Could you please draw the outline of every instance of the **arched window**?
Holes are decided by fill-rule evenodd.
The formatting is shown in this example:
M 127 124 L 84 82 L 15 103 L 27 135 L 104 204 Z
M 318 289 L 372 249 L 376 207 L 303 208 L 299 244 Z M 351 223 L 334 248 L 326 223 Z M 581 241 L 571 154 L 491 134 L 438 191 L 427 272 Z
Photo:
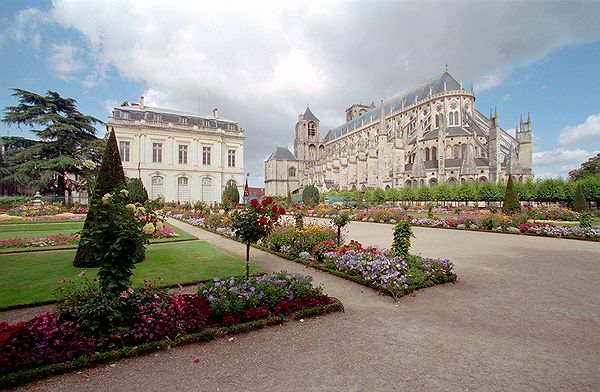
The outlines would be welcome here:
M 477 145 L 475 148 L 475 157 L 478 158 L 479 158 L 479 148 Z
M 445 158 L 447 159 L 451 159 L 452 157 L 452 146 L 447 146 L 446 149 L 446 153 Z
M 465 144 L 464 143 L 461 147 L 461 156 L 462 158 L 466 157 L 466 153 L 468 147 L 469 149 L 469 145 Z
M 295 177 L 296 175 L 296 168 L 294 167 L 290 167 L 288 170 L 288 176 L 291 177 Z
M 450 177 L 447 181 L 448 184 L 451 185 L 456 185 L 457 183 L 456 179 L 452 177 Z
M 441 115 L 437 114 L 435 116 L 435 127 L 438 128 L 440 127 L 440 121 L 441 123 L 440 119 Z
M 460 112 L 456 111 L 454 113 L 454 123 L 455 125 L 459 125 L 460 121 L 459 123 L 459 113 Z
M 314 122 L 310 121 L 308 124 L 308 136 L 315 136 L 316 134 L 316 127 Z
M 458 159 L 460 156 L 460 150 L 459 145 L 454 145 L 453 148 L 453 157 L 454 159 Z
M 212 179 L 208 177 L 204 177 L 206 178 L 202 178 L 201 185 L 201 197 L 202 201 L 208 202 L 212 202 L 213 200 L 212 183 Z
M 163 177 L 159 176 L 153 176 L 151 179 L 151 197 L 152 199 L 156 199 L 159 195 L 163 195 L 164 197 L 164 181 Z
M 405 182 L 405 186 L 407 187 L 411 187 L 412 183 L 411 180 L 406 180 Z
M 479 181 L 480 183 L 484 183 L 487 182 L 487 178 L 485 176 L 481 176 L 480 178 L 479 176 Z
M 437 185 L 437 179 L 435 178 L 431 178 L 429 181 L 429 186 L 433 186 Z
M 428 161 L 430 160 L 430 150 L 427 146 L 425 149 L 425 160 Z
M 437 149 L 436 147 L 432 147 L 431 150 L 431 158 L 432 160 L 436 160 L 438 159 L 437 154 Z
M 185 202 L 190 200 L 189 195 L 189 179 L 185 177 L 180 177 L 177 179 L 178 189 L 178 201 Z
M 311 160 L 315 160 L 316 158 L 316 149 L 315 145 L 311 144 L 310 144 L 308 148 L 308 159 Z
M 322 145 L 320 145 L 319 148 L 319 152 L 318 159 L 323 159 L 325 156 L 325 147 Z
M 449 114 L 449 124 L 450 126 L 454 125 L 454 119 L 453 114 L 451 111 Z

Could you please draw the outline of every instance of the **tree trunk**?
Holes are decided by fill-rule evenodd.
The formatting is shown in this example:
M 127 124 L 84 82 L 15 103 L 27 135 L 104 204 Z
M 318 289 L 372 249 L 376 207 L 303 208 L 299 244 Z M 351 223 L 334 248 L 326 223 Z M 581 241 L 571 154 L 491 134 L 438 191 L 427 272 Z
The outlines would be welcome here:
M 63 204 L 65 203 L 65 179 L 64 175 L 59 175 L 59 176 L 57 180 L 57 190 L 58 196 Z
M 342 227 L 338 226 L 337 231 L 337 244 L 338 248 L 340 246 L 341 228 Z
M 248 281 L 249 277 L 249 262 L 250 246 L 250 242 L 246 243 L 246 278 Z

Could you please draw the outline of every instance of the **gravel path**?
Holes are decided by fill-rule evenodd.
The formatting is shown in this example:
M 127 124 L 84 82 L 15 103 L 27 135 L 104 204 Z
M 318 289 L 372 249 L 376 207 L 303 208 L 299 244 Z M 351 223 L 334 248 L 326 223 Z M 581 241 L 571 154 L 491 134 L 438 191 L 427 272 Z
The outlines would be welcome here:
M 460 281 L 419 291 L 396 302 L 367 288 L 252 249 L 251 261 L 268 271 L 284 270 L 309 274 L 330 294 L 343 301 L 346 311 L 235 336 L 233 340 L 223 339 L 176 348 L 37 382 L 24 387 L 31 390 L 141 391 L 234 390 L 346 390 L 355 391 L 378 390 L 446 391 L 485 390 L 590 390 L 600 390 L 600 244 L 591 242 L 415 227 L 412 252 L 429 257 L 445 257 L 454 261 Z M 346 235 L 367 245 L 391 246 L 392 225 L 352 222 Z M 244 255 L 243 245 L 179 222 L 171 223 L 240 257 Z

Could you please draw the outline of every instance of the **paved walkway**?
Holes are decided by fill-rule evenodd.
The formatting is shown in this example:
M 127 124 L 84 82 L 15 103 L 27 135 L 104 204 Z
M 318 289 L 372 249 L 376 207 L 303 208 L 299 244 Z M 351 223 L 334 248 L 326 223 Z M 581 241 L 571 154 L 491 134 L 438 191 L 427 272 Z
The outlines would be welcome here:
M 293 322 L 225 339 L 180 347 L 75 373 L 58 376 L 29 385 L 27 389 L 42 390 L 129 391 L 246 390 L 342 390 L 359 391 L 382 390 L 442 391 L 489 390 L 547 391 L 558 390 L 600 390 L 600 244 L 580 241 L 437 229 L 415 228 L 412 252 L 433 257 L 447 257 L 455 262 L 460 281 L 419 291 L 396 302 L 367 288 L 252 249 L 252 261 L 267 271 L 285 270 L 310 274 L 330 294 L 342 300 L 347 312 Z M 349 225 L 348 236 L 368 245 L 391 246 L 392 225 L 353 222 Z M 245 246 L 179 222 L 172 223 L 240 257 L 244 255 Z M 193 364 L 197 356 L 201 363 Z

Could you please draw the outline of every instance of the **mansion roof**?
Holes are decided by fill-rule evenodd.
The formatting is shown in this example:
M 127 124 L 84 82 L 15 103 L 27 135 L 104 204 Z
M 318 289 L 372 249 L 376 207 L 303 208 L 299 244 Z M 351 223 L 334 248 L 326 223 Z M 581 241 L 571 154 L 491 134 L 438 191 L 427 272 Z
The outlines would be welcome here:
M 123 121 L 127 122 L 143 120 L 146 124 L 161 125 L 165 126 L 171 124 L 181 126 L 221 129 L 236 132 L 241 132 L 241 129 L 235 121 L 209 116 L 202 115 L 195 113 L 163 108 L 136 105 L 136 103 L 129 106 L 114 107 L 112 115 L 112 119 L 116 121 Z
M 395 97 L 383 102 L 384 112 L 386 116 L 396 112 L 406 106 L 409 106 L 430 96 L 448 91 L 464 90 L 459 82 L 457 82 L 447 71 L 414 88 L 406 93 Z M 381 114 L 381 106 L 377 107 L 360 116 L 353 119 L 340 126 L 329 131 L 324 138 L 326 142 L 346 134 L 351 131 L 380 120 Z

